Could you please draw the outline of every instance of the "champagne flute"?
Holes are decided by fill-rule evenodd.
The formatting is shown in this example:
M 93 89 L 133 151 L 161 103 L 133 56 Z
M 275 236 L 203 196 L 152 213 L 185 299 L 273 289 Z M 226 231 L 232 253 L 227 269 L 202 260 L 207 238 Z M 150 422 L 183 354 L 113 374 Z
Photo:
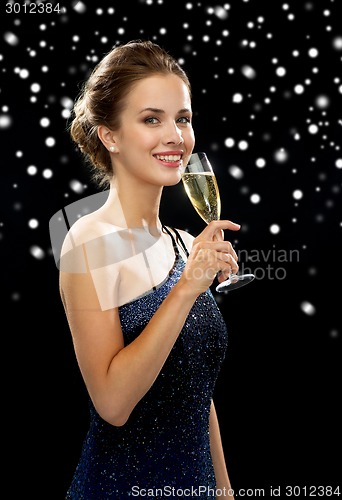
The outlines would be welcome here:
M 182 173 L 182 181 L 187 195 L 194 208 L 200 216 L 207 224 L 211 221 L 220 219 L 221 209 L 221 202 L 219 190 L 216 178 L 211 165 L 205 152 L 200 152 L 191 154 L 188 164 L 185 167 Z M 221 292 L 234 290 L 251 282 L 256 277 L 252 274 L 237 274 L 231 273 L 228 279 L 216 286 L 216 291 Z

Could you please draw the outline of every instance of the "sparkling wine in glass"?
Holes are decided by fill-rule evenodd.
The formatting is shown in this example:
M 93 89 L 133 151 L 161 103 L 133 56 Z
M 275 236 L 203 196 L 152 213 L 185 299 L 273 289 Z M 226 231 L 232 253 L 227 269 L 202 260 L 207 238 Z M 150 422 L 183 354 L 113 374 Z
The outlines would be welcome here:
M 216 177 L 205 152 L 200 152 L 191 154 L 189 161 L 182 174 L 182 181 L 187 195 L 194 208 L 200 216 L 207 224 L 213 220 L 219 220 L 221 212 L 221 202 L 219 190 Z M 221 292 L 234 290 L 250 282 L 256 277 L 252 274 L 237 274 L 231 273 L 228 279 L 216 286 L 216 291 Z

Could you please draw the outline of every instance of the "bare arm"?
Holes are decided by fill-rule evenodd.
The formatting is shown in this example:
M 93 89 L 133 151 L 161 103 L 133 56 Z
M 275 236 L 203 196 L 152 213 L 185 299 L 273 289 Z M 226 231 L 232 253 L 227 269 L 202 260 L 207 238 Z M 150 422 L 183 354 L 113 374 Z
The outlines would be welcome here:
M 213 400 L 211 404 L 209 426 L 211 451 L 215 474 L 217 490 L 222 491 L 222 495 L 217 498 L 227 498 L 234 500 L 234 498 L 228 474 L 223 450 L 220 432 L 219 425 Z
M 183 326 L 189 312 L 198 295 L 208 288 L 219 270 L 229 274 L 231 266 L 236 267 L 229 242 L 213 241 L 215 232 L 225 229 L 239 229 L 228 221 L 218 221 L 210 225 L 196 238 L 185 269 L 178 283 L 173 288 L 140 335 L 130 344 L 125 347 L 121 327 L 118 309 L 101 310 L 90 272 L 81 274 L 61 272 L 60 279 L 61 294 L 72 335 L 77 359 L 90 396 L 99 414 L 112 425 L 123 425 L 138 402 L 147 392 L 158 375 L 174 344 Z M 203 271 L 194 273 L 194 269 Z

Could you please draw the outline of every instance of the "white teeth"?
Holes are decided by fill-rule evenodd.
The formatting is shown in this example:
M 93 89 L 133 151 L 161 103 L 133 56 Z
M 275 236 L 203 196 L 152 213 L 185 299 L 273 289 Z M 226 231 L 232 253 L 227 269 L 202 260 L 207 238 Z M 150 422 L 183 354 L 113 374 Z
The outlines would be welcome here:
M 169 161 L 179 161 L 181 159 L 181 155 L 156 155 L 156 158 L 160 160 Z

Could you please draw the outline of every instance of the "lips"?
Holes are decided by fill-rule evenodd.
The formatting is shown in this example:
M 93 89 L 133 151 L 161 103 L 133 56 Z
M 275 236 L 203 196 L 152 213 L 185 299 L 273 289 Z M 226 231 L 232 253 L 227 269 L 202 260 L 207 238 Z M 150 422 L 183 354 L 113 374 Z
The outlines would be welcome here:
M 182 164 L 182 155 L 180 154 L 175 154 L 161 155 L 157 154 L 153 156 L 163 164 L 163 166 L 170 168 L 179 168 Z

